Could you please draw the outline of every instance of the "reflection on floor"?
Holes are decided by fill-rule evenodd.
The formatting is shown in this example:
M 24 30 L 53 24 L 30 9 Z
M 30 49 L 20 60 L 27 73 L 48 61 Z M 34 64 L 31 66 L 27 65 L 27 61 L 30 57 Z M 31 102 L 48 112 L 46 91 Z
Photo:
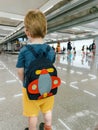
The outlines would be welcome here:
M 70 65 L 82 68 L 86 68 L 91 69 L 95 64 L 97 68 L 98 61 L 97 63 L 96 61 L 97 57 L 95 56 L 78 54 L 78 55 L 69 54 L 69 55 L 65 53 L 66 54 L 59 55 L 61 54 L 57 54 L 57 62 L 60 62 L 62 64 Z

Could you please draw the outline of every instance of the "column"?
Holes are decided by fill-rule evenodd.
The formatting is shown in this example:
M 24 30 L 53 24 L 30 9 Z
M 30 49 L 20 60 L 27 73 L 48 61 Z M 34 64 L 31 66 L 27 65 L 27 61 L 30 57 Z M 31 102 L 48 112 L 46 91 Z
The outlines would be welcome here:
M 96 51 L 95 56 L 98 56 L 98 37 L 95 37 Z
M 98 68 L 98 37 L 95 37 L 96 50 L 95 57 L 96 68 Z

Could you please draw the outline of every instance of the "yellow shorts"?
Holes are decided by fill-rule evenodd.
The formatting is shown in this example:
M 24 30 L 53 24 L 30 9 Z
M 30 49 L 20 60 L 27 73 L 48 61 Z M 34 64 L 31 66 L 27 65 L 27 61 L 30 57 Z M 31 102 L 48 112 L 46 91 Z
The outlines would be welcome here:
M 27 95 L 26 89 L 24 87 L 22 88 L 23 96 L 23 115 L 28 117 L 33 116 L 38 116 L 40 110 L 43 114 L 44 113 L 48 112 L 48 111 L 53 109 L 54 101 L 54 96 L 50 96 L 50 97 L 38 100 L 29 100 L 28 96 Z

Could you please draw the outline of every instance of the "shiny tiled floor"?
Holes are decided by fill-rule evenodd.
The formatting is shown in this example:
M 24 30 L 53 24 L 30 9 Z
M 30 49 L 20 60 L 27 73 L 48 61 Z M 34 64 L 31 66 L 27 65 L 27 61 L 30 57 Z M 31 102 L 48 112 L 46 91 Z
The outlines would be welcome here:
M 56 60 L 55 64 L 58 70 L 58 73 L 61 78 L 62 82 L 61 86 L 59 89 L 58 93 L 55 97 L 55 104 L 53 112 L 53 130 L 93 130 L 95 125 L 98 124 L 98 60 L 97 62 L 98 57 L 84 57 L 80 55 L 82 54 L 77 54 L 75 57 L 71 55 L 69 58 L 65 53 L 64 55 L 60 54 L 57 54 Z M 17 55 L 3 54 L 1 55 L 0 56 L 0 130 L 22 130 L 28 125 L 27 120 L 26 118 L 22 116 L 22 104 L 21 100 L 22 96 L 21 91 L 21 85 L 17 76 L 16 70 L 15 66 L 17 58 Z M 39 122 L 42 121 L 42 115 L 40 114 L 39 118 Z

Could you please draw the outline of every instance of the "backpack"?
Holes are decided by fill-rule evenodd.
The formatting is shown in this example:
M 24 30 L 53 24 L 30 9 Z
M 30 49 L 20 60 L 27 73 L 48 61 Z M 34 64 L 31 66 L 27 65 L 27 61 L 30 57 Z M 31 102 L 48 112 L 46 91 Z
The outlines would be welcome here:
M 26 72 L 25 76 L 25 80 L 27 84 L 26 91 L 27 89 L 27 94 L 30 100 L 36 100 L 45 98 L 56 94 L 57 92 L 57 90 L 60 85 L 61 81 L 59 77 L 57 75 L 57 71 L 52 62 L 48 59 L 47 58 L 48 52 L 50 51 L 50 47 L 48 45 L 45 52 L 44 52 L 41 48 L 37 54 L 36 52 L 32 46 L 27 46 L 29 45 L 25 46 L 31 51 L 35 58 L 35 60 L 31 61 L 30 65 L 28 66 L 28 70 Z

